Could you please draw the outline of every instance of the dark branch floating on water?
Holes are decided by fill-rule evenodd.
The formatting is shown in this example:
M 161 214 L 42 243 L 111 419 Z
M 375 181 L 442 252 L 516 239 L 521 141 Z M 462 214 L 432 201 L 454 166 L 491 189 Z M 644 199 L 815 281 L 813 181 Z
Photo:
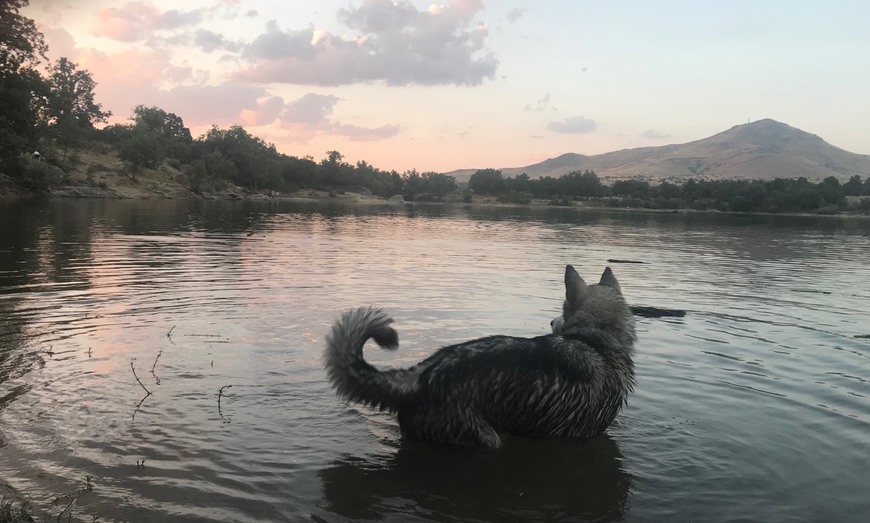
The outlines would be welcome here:
M 631 310 L 634 315 L 649 318 L 672 317 L 683 317 L 687 314 L 684 310 L 668 309 L 649 306 L 630 306 Z
M 608 259 L 607 262 L 610 263 L 632 264 L 643 264 L 647 262 L 631 260 L 613 259 Z

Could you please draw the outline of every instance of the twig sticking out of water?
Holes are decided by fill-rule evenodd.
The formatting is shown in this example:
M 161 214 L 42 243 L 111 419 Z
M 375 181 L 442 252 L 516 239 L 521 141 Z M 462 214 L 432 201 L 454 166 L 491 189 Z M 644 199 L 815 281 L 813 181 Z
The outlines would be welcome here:
M 155 379 L 155 383 L 160 386 L 160 378 L 156 376 L 155 371 L 155 369 L 157 362 L 162 354 L 162 350 L 160 351 L 159 351 L 155 359 L 154 363 L 150 372 Z
M 146 397 L 152 394 L 144 385 L 136 373 L 134 365 L 134 363 L 131 359 L 131 368 L 133 373 L 136 380 L 140 385 L 146 393 Z
M 135 420 L 135 415 L 139 410 L 141 406 L 144 402 L 153 393 L 147 389 L 137 375 L 135 369 L 133 361 L 131 359 L 131 368 L 133 373 L 136 380 L 146 393 L 146 394 L 135 407 L 132 416 L 133 420 Z
M 232 385 L 225 385 L 220 387 L 218 395 L 218 407 L 219 415 L 224 423 L 230 423 L 230 418 L 225 419 L 222 413 L 221 404 L 221 400 L 224 390 L 232 387 Z
M 59 522 L 64 514 L 69 510 L 82 494 L 93 491 L 92 476 L 88 475 L 86 478 L 85 486 L 78 489 L 73 493 L 57 497 L 54 501 L 55 504 L 63 499 L 67 497 L 71 498 L 69 502 L 57 516 L 56 519 Z M 71 513 L 67 515 L 67 521 L 71 520 Z
M 171 340 L 171 334 L 174 329 L 177 326 L 173 325 L 169 330 L 165 336 Z

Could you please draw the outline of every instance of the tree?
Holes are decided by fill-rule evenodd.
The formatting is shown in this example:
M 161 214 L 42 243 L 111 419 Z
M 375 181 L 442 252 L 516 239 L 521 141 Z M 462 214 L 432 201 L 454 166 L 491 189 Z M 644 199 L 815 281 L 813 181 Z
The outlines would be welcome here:
M 598 177 L 594 172 L 588 170 L 581 173 L 577 171 L 569 173 L 559 178 L 560 192 L 564 195 L 571 195 L 575 197 L 599 197 L 605 194 L 606 190 Z
M 35 150 L 42 127 L 40 113 L 47 103 L 49 90 L 45 82 L 34 69 L 22 69 L 15 75 L 6 70 L 0 71 L 0 172 L 6 171 L 7 166 L 10 174 L 18 174 L 22 169 L 21 156 L 22 152 Z
M 0 163 L 0 171 L 6 170 L 17 175 L 22 169 L 21 154 L 27 148 L 33 148 L 39 133 L 42 114 L 47 103 L 48 87 L 35 68 L 45 57 L 47 47 L 33 20 L 20 15 L 18 11 L 29 4 L 28 0 L 0 0 Z
M 456 183 L 453 177 L 442 173 L 428 172 L 423 174 L 426 184 L 427 192 L 428 192 L 438 197 L 443 197 L 454 192 L 456 189 Z
M 844 194 L 848 196 L 857 196 L 861 195 L 862 191 L 862 181 L 860 175 L 854 175 L 842 186 Z
M 142 168 L 155 168 L 159 166 L 160 161 L 163 157 L 163 152 L 160 141 L 160 137 L 155 131 L 144 126 L 134 126 L 129 134 L 121 143 L 119 149 L 119 155 L 122 161 L 127 162 L 132 165 L 134 173 Z
M 74 118 L 80 129 L 92 129 L 95 122 L 106 122 L 111 115 L 111 112 L 102 110 L 102 106 L 94 101 L 94 91 L 96 84 L 88 70 L 77 70 L 77 65 L 63 57 L 48 68 L 49 75 L 48 82 L 52 90 L 51 101 L 48 115 L 51 124 Z
M 29 5 L 29 0 L 0 0 L 0 71 L 7 72 L 17 72 L 21 69 L 32 69 L 44 59 L 47 48 L 41 33 L 37 31 L 34 21 L 19 14 L 19 10 Z
M 169 113 L 155 106 L 147 107 L 143 105 L 139 105 L 134 108 L 132 119 L 136 125 L 142 125 L 160 134 L 165 140 L 169 141 L 192 142 L 192 137 L 190 131 L 184 124 L 182 118 L 173 113 Z
M 51 89 L 47 118 L 54 137 L 63 148 L 65 160 L 67 150 L 79 144 L 82 138 L 92 134 L 94 122 L 106 122 L 112 112 L 103 111 L 101 105 L 94 102 L 94 91 L 96 84 L 87 70 L 77 70 L 77 65 L 66 58 L 62 57 L 48 68 L 48 84 Z
M 645 180 L 628 179 L 626 180 L 619 180 L 614 182 L 611 189 L 613 195 L 618 196 L 631 196 L 641 198 L 648 197 L 651 190 L 650 184 Z
M 268 144 L 261 139 L 251 135 L 241 126 L 233 126 L 226 130 L 213 126 L 204 137 L 199 139 L 205 152 L 219 151 L 235 165 L 236 171 L 232 181 L 238 185 L 245 186 L 252 189 L 264 187 L 273 187 L 280 183 L 281 179 L 280 157 L 273 144 Z
M 188 167 L 186 171 L 188 175 L 191 189 L 197 192 L 210 189 L 218 188 L 224 185 L 235 176 L 236 172 L 235 164 L 224 157 L 220 152 L 214 151 L 196 160 Z
M 481 169 L 472 174 L 469 180 L 469 186 L 475 193 L 487 195 L 496 195 L 502 193 L 504 186 L 504 180 L 501 170 L 489 168 L 487 169 Z
M 832 176 L 831 175 L 818 184 L 818 192 L 825 204 L 841 206 L 845 204 L 845 196 L 841 185 L 838 179 Z
M 136 126 L 148 129 L 157 135 L 163 155 L 175 158 L 184 161 L 190 161 L 195 156 L 191 150 L 192 138 L 190 131 L 184 124 L 182 118 L 173 113 L 169 113 L 155 106 L 147 107 L 143 105 L 137 105 L 134 109 L 133 114 L 130 118 Z

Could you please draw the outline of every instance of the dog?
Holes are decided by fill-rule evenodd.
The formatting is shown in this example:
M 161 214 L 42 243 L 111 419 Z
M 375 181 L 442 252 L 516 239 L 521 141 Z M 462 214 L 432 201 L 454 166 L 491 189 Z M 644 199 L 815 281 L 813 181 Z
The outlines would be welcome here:
M 363 346 L 371 338 L 384 350 L 398 349 L 398 334 L 391 326 L 392 318 L 379 308 L 364 307 L 346 312 L 336 321 L 326 339 L 324 361 L 328 378 L 340 398 L 396 413 L 403 436 L 432 443 L 463 446 L 498 448 L 502 443 L 499 432 L 534 438 L 590 439 L 603 433 L 625 403 L 635 384 L 633 359 L 635 339 L 634 319 L 611 268 L 606 268 L 597 284 L 587 285 L 570 264 L 565 269 L 565 296 L 562 315 L 551 322 L 552 334 L 530 338 L 490 336 L 442 348 L 410 368 L 378 370 L 363 359 Z

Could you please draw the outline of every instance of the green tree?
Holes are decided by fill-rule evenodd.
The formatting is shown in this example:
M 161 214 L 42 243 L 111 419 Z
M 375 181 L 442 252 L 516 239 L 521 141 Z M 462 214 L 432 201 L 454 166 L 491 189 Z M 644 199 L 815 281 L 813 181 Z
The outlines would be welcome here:
M 133 168 L 134 176 L 137 171 L 143 168 L 157 168 L 163 157 L 163 150 L 160 139 L 160 135 L 155 131 L 144 126 L 136 126 L 132 128 L 128 136 L 124 138 L 119 147 L 119 155 L 122 161 L 128 162 Z
M 841 206 L 845 205 L 845 196 L 841 185 L 838 179 L 832 176 L 831 175 L 818 184 L 818 191 L 823 201 L 823 205 L 829 205 Z
M 651 191 L 650 185 L 647 181 L 632 179 L 620 180 L 614 182 L 611 189 L 612 194 L 616 196 L 631 196 L 641 198 L 648 197 Z
M 599 197 L 605 194 L 606 190 L 597 175 L 593 172 L 588 170 L 581 173 L 577 171 L 566 174 L 559 178 L 560 193 L 564 195 L 570 195 L 574 197 Z
M 168 142 L 176 141 L 183 142 L 192 142 L 192 137 L 190 131 L 184 124 L 182 118 L 173 113 L 169 113 L 155 106 L 147 107 L 143 105 L 137 105 L 134 109 L 132 119 L 136 125 L 142 125 L 153 130 L 159 134 Z
M 452 193 L 456 190 L 456 183 L 454 177 L 441 173 L 429 172 L 423 174 L 426 184 L 426 191 L 440 198 Z
M 94 101 L 94 91 L 96 84 L 87 70 L 78 70 L 76 64 L 63 57 L 48 67 L 48 82 L 51 92 L 47 116 L 52 135 L 63 149 L 65 158 L 68 149 L 77 145 L 94 132 L 93 125 L 97 122 L 106 122 L 111 115 L 110 111 L 103 111 L 101 105 Z
M 89 71 L 76 69 L 78 65 L 63 57 L 48 67 L 48 82 L 52 90 L 50 104 L 48 112 L 49 123 L 53 124 L 65 120 L 74 119 L 80 129 L 92 129 L 94 124 L 98 122 L 106 122 L 111 115 L 111 111 L 103 111 L 101 104 L 96 103 L 94 99 L 96 85 Z
M 675 184 L 665 181 L 663 181 L 656 189 L 656 191 L 660 197 L 669 199 L 678 198 L 682 197 L 682 191 L 680 187 Z
M 405 196 L 413 200 L 416 195 L 426 193 L 425 181 L 422 175 L 416 171 L 416 169 L 407 170 L 403 175 L 403 192 Z
M 496 195 L 501 193 L 504 188 L 504 179 L 501 170 L 489 168 L 487 169 L 481 169 L 472 174 L 469 180 L 469 186 L 475 193 L 485 195 Z
M 236 169 L 234 163 L 223 156 L 220 152 L 215 151 L 205 155 L 191 163 L 186 170 L 188 176 L 191 189 L 197 192 L 213 189 L 218 189 L 227 184 L 236 174 Z
M 41 123 L 48 100 L 49 88 L 36 69 L 45 56 L 47 48 L 42 34 L 37 31 L 34 21 L 22 15 L 18 12 L 29 4 L 28 0 L 0 0 L 0 172 L 6 171 L 12 174 L 22 174 L 21 153 L 29 149 L 34 149 L 41 129 Z
M 192 137 L 190 131 L 184 124 L 182 118 L 173 113 L 169 113 L 155 106 L 147 107 L 143 105 L 137 105 L 134 109 L 133 114 L 130 118 L 136 126 L 140 126 L 150 130 L 157 134 L 161 147 L 164 156 L 172 157 L 184 161 L 191 161 L 195 155 L 192 149 Z
M 236 171 L 232 181 L 238 185 L 253 189 L 277 187 L 281 182 L 281 167 L 280 156 L 273 144 L 268 144 L 261 139 L 251 135 L 241 126 L 233 126 L 228 129 L 221 129 L 214 125 L 200 141 L 203 149 L 206 153 L 216 151 L 221 153 L 235 165 Z
M 858 196 L 862 194 L 862 181 L 860 175 L 853 175 L 843 186 L 843 191 L 845 195 L 850 196 Z

